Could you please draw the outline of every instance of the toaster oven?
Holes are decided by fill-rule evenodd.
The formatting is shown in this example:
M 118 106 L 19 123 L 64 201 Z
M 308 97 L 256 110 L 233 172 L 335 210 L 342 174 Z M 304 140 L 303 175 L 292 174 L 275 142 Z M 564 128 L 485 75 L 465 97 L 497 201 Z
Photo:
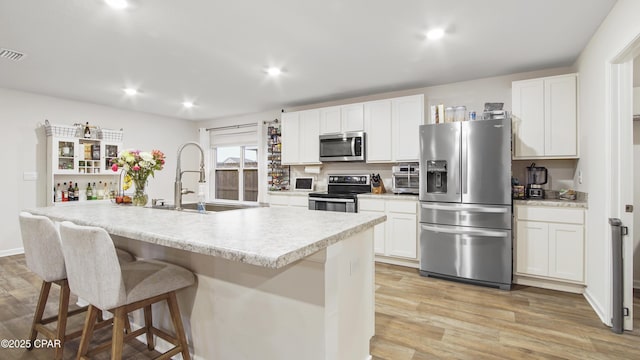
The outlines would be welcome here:
M 408 164 L 404 165 L 392 166 L 392 192 L 398 194 L 419 194 L 419 164 Z

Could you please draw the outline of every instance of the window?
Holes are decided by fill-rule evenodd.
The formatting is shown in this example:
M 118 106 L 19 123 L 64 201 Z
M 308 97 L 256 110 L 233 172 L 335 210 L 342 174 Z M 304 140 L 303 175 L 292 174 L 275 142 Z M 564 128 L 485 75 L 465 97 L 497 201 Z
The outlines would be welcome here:
M 219 199 L 243 201 L 257 201 L 258 195 L 258 148 L 254 145 L 248 145 L 244 146 L 220 146 L 214 148 L 215 159 L 214 168 L 215 175 L 214 188 L 215 199 Z

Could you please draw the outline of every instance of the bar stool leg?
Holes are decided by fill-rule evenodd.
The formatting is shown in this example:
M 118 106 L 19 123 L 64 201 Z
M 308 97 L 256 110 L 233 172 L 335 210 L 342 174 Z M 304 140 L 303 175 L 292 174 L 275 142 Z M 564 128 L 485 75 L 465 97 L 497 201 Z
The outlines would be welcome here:
M 146 334 L 147 346 L 148 350 L 154 350 L 155 347 L 154 342 L 152 330 L 152 310 L 151 305 L 146 305 L 144 308 L 144 317 Z
M 122 355 L 124 336 L 124 326 L 125 322 L 124 317 L 128 316 L 125 310 L 126 306 L 122 306 L 115 309 L 113 321 L 112 349 L 111 358 L 113 360 L 118 360 L 122 359 Z
M 89 305 L 88 312 L 86 316 L 79 347 L 77 355 L 77 359 L 85 359 L 88 351 L 88 347 L 92 337 L 94 328 L 98 314 L 102 310 L 100 310 L 92 305 Z
M 60 340 L 60 347 L 56 347 L 54 353 L 54 359 L 58 360 L 62 358 L 65 341 L 66 333 L 66 327 L 68 311 L 70 292 L 68 281 L 65 279 L 60 282 L 60 291 L 59 306 L 56 330 L 56 339 Z
M 34 341 L 36 339 L 38 331 L 37 332 L 36 325 L 41 323 L 50 290 L 51 286 L 51 282 L 42 281 L 41 289 L 33 321 L 31 329 L 30 338 L 30 344 L 33 344 L 27 350 L 32 350 Z
M 183 360 L 191 360 L 188 346 L 178 305 L 176 296 L 175 291 L 171 291 L 168 295 L 167 301 L 171 317 L 174 327 L 176 334 L 176 336 L 179 341 L 181 348 Z

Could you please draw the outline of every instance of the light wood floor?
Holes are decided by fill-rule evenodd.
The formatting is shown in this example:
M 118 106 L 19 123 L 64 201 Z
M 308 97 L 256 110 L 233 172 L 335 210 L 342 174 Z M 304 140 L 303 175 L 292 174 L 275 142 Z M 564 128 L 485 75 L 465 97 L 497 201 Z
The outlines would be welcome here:
M 422 277 L 413 269 L 382 264 L 376 264 L 376 335 L 371 342 L 371 353 L 375 360 L 474 359 L 640 359 L 640 298 L 635 298 L 635 331 L 617 336 L 603 325 L 582 296 L 530 287 L 516 286 L 511 292 Z M 27 337 L 40 285 L 40 279 L 27 269 L 22 255 L 0 258 L 0 339 L 23 339 Z M 52 352 L 47 349 L 36 349 L 32 351 L 0 349 L 0 359 L 50 359 Z M 125 345 L 123 359 L 151 359 L 160 354 L 148 351 L 142 342 Z M 64 359 L 74 359 L 79 340 L 75 339 L 65 347 Z M 83 314 L 70 321 L 69 328 L 81 328 Z M 55 314 L 57 301 L 51 301 L 45 314 Z M 111 335 L 106 328 L 97 338 L 107 338 Z M 109 359 L 109 353 L 101 353 L 95 359 Z M 52 288 L 53 296 L 58 296 L 57 286 Z

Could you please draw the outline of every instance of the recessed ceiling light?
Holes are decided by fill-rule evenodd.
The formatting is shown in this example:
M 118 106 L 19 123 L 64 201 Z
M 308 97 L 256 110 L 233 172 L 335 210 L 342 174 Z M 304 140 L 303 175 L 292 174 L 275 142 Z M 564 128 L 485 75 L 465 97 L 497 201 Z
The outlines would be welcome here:
M 192 108 L 196 105 L 192 102 L 188 101 L 185 101 L 181 104 L 186 108 Z
M 124 88 L 123 91 L 124 91 L 126 95 L 133 96 L 138 94 L 138 90 L 134 88 Z
M 440 39 L 444 36 L 445 32 L 444 29 L 440 28 L 436 28 L 431 30 L 426 33 L 426 37 L 430 40 L 435 40 Z
M 277 76 L 281 74 L 281 69 L 275 67 L 271 67 L 266 70 L 266 71 L 268 75 L 273 76 Z
M 127 0 L 105 0 L 106 3 L 111 7 L 115 9 L 124 9 L 128 7 L 128 4 Z

